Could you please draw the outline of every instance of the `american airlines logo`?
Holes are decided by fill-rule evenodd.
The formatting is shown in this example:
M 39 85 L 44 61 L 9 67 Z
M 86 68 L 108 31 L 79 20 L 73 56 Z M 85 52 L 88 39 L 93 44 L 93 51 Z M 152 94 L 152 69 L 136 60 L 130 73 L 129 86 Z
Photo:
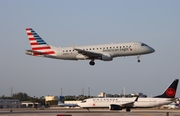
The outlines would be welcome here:
M 123 46 L 122 48 L 116 49 L 118 48 L 114 49 L 115 48 L 111 49 L 113 48 L 108 49 L 104 49 L 103 52 L 107 52 L 116 51 L 128 51 L 128 50 L 132 51 L 132 50 L 131 46 Z

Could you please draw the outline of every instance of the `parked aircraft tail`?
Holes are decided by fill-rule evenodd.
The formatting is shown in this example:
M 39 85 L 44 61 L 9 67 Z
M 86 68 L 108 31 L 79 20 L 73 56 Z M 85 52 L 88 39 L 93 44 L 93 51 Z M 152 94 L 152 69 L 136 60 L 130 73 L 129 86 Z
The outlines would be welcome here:
M 62 103 L 59 99 L 58 101 L 58 105 L 64 105 L 64 103 Z
M 163 94 L 156 96 L 154 97 L 157 98 L 174 98 L 176 94 L 176 91 L 179 79 L 175 79 L 171 84 L 164 92 Z
M 33 50 L 27 50 L 26 54 L 36 56 L 46 55 L 53 56 L 55 55 L 54 49 L 53 51 L 50 46 L 35 32 L 32 28 L 26 28 L 26 30 L 30 44 L 30 45 L 32 49 Z

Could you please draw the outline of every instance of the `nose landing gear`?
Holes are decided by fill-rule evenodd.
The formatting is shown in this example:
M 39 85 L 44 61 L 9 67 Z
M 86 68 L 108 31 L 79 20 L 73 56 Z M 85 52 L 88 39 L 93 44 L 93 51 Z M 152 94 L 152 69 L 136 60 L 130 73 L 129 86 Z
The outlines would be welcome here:
M 138 55 L 137 58 L 138 59 L 137 62 L 140 63 L 140 55 Z
M 88 63 L 93 66 L 95 65 L 95 64 L 94 60 L 92 60 Z

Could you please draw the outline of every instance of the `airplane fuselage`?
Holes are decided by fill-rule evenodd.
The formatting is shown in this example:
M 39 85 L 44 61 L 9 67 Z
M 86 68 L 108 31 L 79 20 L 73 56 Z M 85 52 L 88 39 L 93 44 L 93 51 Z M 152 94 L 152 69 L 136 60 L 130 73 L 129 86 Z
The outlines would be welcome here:
M 114 60 L 112 59 L 116 57 L 127 56 L 139 55 L 148 54 L 154 52 L 154 49 L 148 46 L 147 45 L 140 42 L 132 42 L 130 43 L 126 43 L 108 44 L 101 45 L 83 46 L 77 46 L 74 48 L 80 49 L 86 51 L 98 53 L 103 55 L 105 57 L 101 57 L 95 58 L 94 59 L 97 59 L 105 61 L 109 61 Z M 79 60 L 92 59 L 94 58 L 93 57 L 89 57 L 85 55 L 81 54 L 77 51 L 72 48 L 74 47 L 55 48 L 57 47 L 49 46 L 55 51 L 56 55 L 54 57 L 50 57 L 53 58 L 67 60 Z M 41 56 L 46 57 L 48 57 L 49 56 L 43 55 Z
M 89 62 L 90 65 L 94 65 L 95 64 L 94 60 L 111 61 L 116 57 L 126 56 L 130 56 L 137 55 L 138 61 L 139 62 L 140 62 L 139 58 L 141 54 L 142 55 L 152 53 L 155 51 L 154 49 L 145 44 L 141 42 L 120 43 L 110 44 L 95 45 L 87 46 L 78 46 L 66 47 L 60 48 L 48 45 L 32 28 L 26 28 L 26 30 L 28 37 L 32 50 L 28 50 L 27 49 L 26 54 L 34 56 L 38 56 L 50 58 L 68 60 L 84 60 L 88 59 L 92 61 Z
M 125 108 L 127 112 L 130 112 L 131 108 L 144 108 L 155 107 L 169 104 L 175 101 L 176 100 L 175 95 L 176 95 L 176 91 L 179 80 L 180 79 L 175 79 L 170 85 L 161 95 L 155 96 L 152 98 L 139 98 L 139 96 L 138 96 L 135 98 L 91 98 L 83 100 L 82 102 L 78 104 L 80 107 L 85 108 L 93 108 L 91 107 L 98 108 L 104 108 L 109 107 L 110 110 L 123 110 L 121 109 Z
M 111 104 L 115 104 L 120 106 L 124 109 L 123 104 L 129 103 L 133 101 L 134 101 L 135 98 L 89 98 L 91 99 L 87 99 L 78 104 L 80 107 L 85 108 L 109 108 Z M 134 102 L 133 105 L 129 105 L 130 108 L 147 108 L 161 106 L 167 104 L 172 103 L 171 99 L 169 98 L 139 98 L 138 101 Z M 126 105 L 125 107 L 127 107 Z

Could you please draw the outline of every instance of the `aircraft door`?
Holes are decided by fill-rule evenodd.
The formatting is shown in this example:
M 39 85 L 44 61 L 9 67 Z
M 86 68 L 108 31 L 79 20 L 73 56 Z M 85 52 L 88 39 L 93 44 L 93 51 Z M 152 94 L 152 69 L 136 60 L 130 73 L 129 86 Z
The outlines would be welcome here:
M 58 56 L 62 56 L 62 50 L 60 48 L 58 51 Z
M 137 44 L 133 44 L 134 51 L 138 51 L 138 45 Z

